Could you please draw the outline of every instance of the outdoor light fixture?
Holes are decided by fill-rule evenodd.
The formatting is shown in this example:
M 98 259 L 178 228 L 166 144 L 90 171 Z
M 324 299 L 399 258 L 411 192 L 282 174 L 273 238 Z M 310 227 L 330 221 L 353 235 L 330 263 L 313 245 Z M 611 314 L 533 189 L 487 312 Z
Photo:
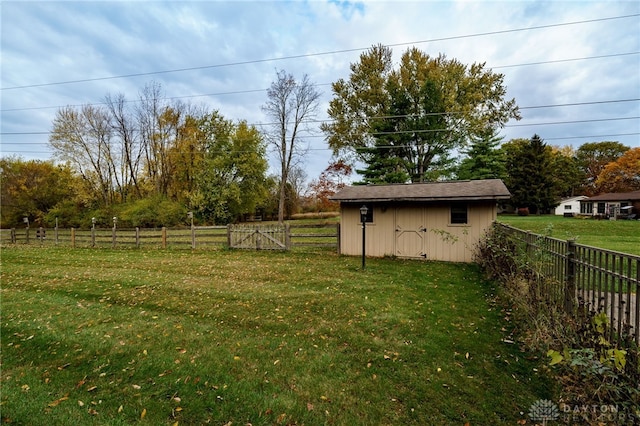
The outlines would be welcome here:
M 362 268 L 364 271 L 365 267 L 365 251 L 366 231 L 365 233 L 366 228 L 366 224 L 367 214 L 369 210 L 367 206 L 365 205 L 364 205 L 359 209 L 360 213 L 360 217 L 362 225 Z
M 360 209 L 361 221 L 362 223 L 366 222 L 366 217 L 369 209 L 368 208 L 366 205 L 363 205 Z

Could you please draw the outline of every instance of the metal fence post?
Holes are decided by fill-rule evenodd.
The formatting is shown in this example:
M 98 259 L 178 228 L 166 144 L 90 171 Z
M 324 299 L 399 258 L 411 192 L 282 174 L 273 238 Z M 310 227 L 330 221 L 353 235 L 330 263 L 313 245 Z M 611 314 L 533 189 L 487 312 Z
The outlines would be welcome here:
M 565 288 L 564 301 L 564 308 L 566 312 L 571 314 L 574 312 L 576 292 L 576 269 L 575 271 L 576 251 L 575 240 L 567 240 L 566 267 Z

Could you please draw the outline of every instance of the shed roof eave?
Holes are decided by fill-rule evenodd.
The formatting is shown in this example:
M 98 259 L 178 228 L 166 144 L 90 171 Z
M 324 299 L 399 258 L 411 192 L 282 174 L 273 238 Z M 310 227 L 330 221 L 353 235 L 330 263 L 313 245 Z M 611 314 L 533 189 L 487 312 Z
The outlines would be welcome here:
M 492 201 L 509 200 L 511 196 L 473 196 L 471 197 L 428 197 L 416 198 L 412 197 L 400 198 L 356 198 L 350 199 L 330 198 L 331 200 L 343 203 L 359 203 L 382 202 L 426 202 L 449 201 Z

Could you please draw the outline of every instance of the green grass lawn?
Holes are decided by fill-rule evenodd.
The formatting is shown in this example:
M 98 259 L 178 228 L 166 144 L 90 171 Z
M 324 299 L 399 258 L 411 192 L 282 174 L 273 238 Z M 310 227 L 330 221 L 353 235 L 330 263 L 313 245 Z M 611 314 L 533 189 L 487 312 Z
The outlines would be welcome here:
M 554 215 L 530 216 L 502 215 L 498 217 L 498 221 L 515 227 L 524 230 L 561 239 L 575 239 L 577 243 L 636 255 L 640 255 L 640 221 L 619 220 L 615 221 L 578 218 L 566 218 Z
M 539 398 L 553 398 L 550 381 L 537 372 L 541 362 L 502 340 L 510 326 L 493 302 L 494 285 L 483 280 L 477 266 L 391 259 L 368 259 L 366 271 L 361 271 L 359 258 L 339 256 L 330 251 L 294 252 L 75 249 L 20 247 L 2 249 L 2 360 L 0 409 L 3 423 L 60 425 L 189 424 L 306 424 L 394 424 L 513 424 L 526 417 L 531 404 Z

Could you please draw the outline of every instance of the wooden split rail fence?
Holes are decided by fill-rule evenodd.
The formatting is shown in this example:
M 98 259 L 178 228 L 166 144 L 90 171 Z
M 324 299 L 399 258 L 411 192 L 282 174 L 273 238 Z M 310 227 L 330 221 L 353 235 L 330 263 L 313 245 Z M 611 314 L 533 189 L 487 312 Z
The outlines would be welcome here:
M 275 225 L 263 224 L 259 225 L 232 224 L 225 226 L 195 226 L 191 228 L 174 229 L 168 228 L 151 229 L 147 228 L 102 228 L 80 229 L 72 228 L 0 229 L 0 244 L 76 247 L 115 247 L 188 248 L 226 247 L 242 249 L 271 250 L 287 250 L 298 247 L 321 247 L 339 249 L 339 224 L 295 224 Z

